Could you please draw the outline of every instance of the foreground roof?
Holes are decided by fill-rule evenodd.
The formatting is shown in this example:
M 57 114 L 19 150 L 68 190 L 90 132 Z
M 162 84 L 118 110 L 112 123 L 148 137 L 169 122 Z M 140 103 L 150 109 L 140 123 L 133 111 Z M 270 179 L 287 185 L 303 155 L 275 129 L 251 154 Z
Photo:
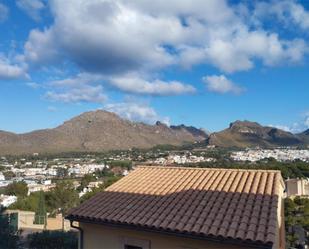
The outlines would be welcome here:
M 282 184 L 282 179 L 280 171 L 247 170 L 213 169 L 147 166 L 138 168 L 102 192 L 69 212 L 68 219 L 78 221 L 120 226 L 204 239 L 218 240 L 270 248 L 274 242 L 278 232 L 277 223 L 278 202 L 280 194 L 280 184 Z

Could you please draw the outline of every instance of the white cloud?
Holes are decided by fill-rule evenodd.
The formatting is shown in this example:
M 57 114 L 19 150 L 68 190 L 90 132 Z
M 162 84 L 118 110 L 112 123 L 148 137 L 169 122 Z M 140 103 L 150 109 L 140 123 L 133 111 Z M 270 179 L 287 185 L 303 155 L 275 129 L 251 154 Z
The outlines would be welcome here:
M 171 65 L 179 65 L 189 68 L 196 64 L 212 64 L 221 70 L 229 73 L 251 69 L 255 64 L 258 59 L 267 66 L 279 65 L 283 63 L 296 63 L 302 60 L 307 50 L 304 40 L 298 39 L 283 40 L 275 33 L 260 29 L 255 30 L 248 20 L 240 16 L 237 8 L 230 6 L 223 0 L 198 0 L 193 4 L 188 0 L 179 1 L 175 0 L 166 1 L 160 0 L 151 2 L 143 0 L 133 1 L 113 0 L 99 0 L 95 1 L 79 0 L 53 0 L 50 5 L 56 22 L 50 27 L 42 31 L 36 30 L 32 31 L 25 46 L 25 60 L 31 63 L 35 62 L 41 65 L 45 63 L 54 63 L 56 58 L 72 61 L 83 70 L 104 74 L 115 75 L 144 71 L 152 72 Z
M 85 73 L 81 73 L 71 78 L 69 78 L 59 79 L 48 82 L 48 85 L 52 87 L 57 87 L 72 88 L 81 86 L 89 84 L 97 84 L 104 79 L 103 78 L 101 75 L 89 74 Z
M 291 24 L 296 25 L 305 30 L 309 28 L 309 13 L 301 4 L 294 0 L 273 0 L 271 1 L 261 1 L 256 3 L 254 15 L 255 19 L 273 18 L 274 16 L 281 22 L 287 26 L 291 26 Z
M 27 13 L 30 17 L 36 21 L 39 21 L 41 18 L 40 13 L 45 7 L 45 5 L 43 1 L 39 0 L 17 0 L 16 5 L 21 9 Z
M 113 112 L 126 119 L 137 122 L 142 122 L 152 124 L 156 122 L 156 121 L 160 121 L 165 124 L 169 125 L 169 118 L 167 117 L 160 117 L 154 109 L 148 105 L 144 103 L 124 102 L 120 103 L 116 103 L 110 104 L 105 105 L 104 109 Z
M 104 95 L 103 90 L 101 86 L 97 86 L 83 85 L 85 86 L 80 86 L 80 87 L 67 90 L 49 91 L 45 94 L 46 99 L 54 101 L 57 101 L 67 103 L 92 102 L 90 103 L 101 103 L 105 102 L 107 98 L 105 94 Z
M 52 29 L 48 29 L 41 32 L 41 31 L 35 29 L 30 32 L 28 40 L 25 44 L 24 49 L 25 51 L 23 56 L 20 56 L 20 60 L 31 62 L 33 64 L 38 66 L 57 62 L 61 60 L 61 55 L 59 52 L 58 46 L 55 35 Z
M 16 64 L 12 64 L 9 60 L 5 58 L 0 56 L 0 80 L 9 80 L 21 78 L 27 78 L 28 76 L 25 70 L 22 66 Z
M 306 127 L 307 128 L 309 129 L 309 116 L 307 117 L 306 118 L 304 123 Z
M 228 79 L 223 75 L 213 75 L 211 76 L 207 76 L 203 77 L 203 81 L 206 85 L 208 90 L 212 92 L 220 93 L 221 94 L 230 93 L 239 94 L 244 91 L 244 89 L 240 87 L 230 80 Z
M 41 85 L 35 82 L 27 82 L 26 85 L 31 88 L 36 89 L 40 88 L 41 86 Z
M 0 4 L 0 23 L 5 21 L 8 17 L 9 13 L 9 10 L 7 6 L 1 3 Z
M 54 80 L 44 83 L 29 82 L 25 84 L 30 87 L 35 89 L 40 88 L 45 90 L 46 92 L 44 96 L 46 100 L 68 103 L 78 103 L 82 102 L 97 103 L 104 103 L 107 99 L 102 86 L 98 84 L 97 79 L 95 75 L 84 74 L 80 74 L 75 77 L 71 78 L 60 79 Z
M 109 79 L 110 84 L 124 92 L 137 94 L 160 95 L 170 95 L 191 94 L 197 90 L 193 86 L 176 81 L 172 81 L 166 82 L 167 81 L 157 80 L 149 81 L 142 78 L 138 75 L 134 74 L 127 75 L 118 77 L 116 76 Z
M 271 124 L 267 126 L 272 127 L 288 132 L 293 132 L 293 129 L 291 127 L 283 125 L 273 125 Z
M 48 83 L 49 87 L 60 87 L 73 88 L 77 86 L 88 84 L 92 84 L 101 85 L 106 84 L 126 93 L 162 96 L 169 95 L 192 94 L 197 90 L 193 86 L 176 81 L 168 81 L 168 82 L 156 79 L 150 81 L 143 78 L 143 75 L 133 74 L 128 74 L 121 76 L 106 76 L 98 74 L 84 73 L 80 73 L 74 77 L 65 79 L 55 80 Z
M 295 122 L 291 125 L 290 126 L 286 125 L 268 125 L 270 126 L 285 130 L 293 133 L 300 133 L 308 129 L 309 129 L 309 112 L 306 112 L 302 114 L 302 120 L 297 122 Z

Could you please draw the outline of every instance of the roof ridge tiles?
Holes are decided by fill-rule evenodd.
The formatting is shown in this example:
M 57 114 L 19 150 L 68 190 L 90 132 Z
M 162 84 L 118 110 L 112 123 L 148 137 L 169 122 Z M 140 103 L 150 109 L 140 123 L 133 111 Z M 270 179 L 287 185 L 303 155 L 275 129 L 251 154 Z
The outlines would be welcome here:
M 137 168 L 135 169 L 141 168 L 160 169 L 169 169 L 188 170 L 212 170 L 217 171 L 215 170 L 222 171 L 237 171 L 235 172 L 241 171 L 256 172 L 256 171 L 260 172 L 264 172 L 271 173 L 269 172 L 277 173 L 281 173 L 281 171 L 279 170 L 275 170 L 271 169 L 267 170 L 263 169 L 247 169 L 221 168 L 214 168 L 194 167 L 176 166 L 165 166 L 147 165 L 139 165 L 135 167 Z

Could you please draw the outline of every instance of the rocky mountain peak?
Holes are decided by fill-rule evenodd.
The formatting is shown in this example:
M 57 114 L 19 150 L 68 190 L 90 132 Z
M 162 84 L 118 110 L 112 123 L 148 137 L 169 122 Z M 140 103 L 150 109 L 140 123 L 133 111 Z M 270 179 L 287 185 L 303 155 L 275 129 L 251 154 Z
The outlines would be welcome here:
M 97 110 L 84 113 L 65 122 L 61 125 L 53 129 L 48 129 L 36 131 L 19 135 L 17 134 L 8 135 L 8 133 L 0 132 L 0 154 L 25 154 L 37 152 L 40 153 L 51 153 L 81 151 L 100 151 L 129 149 L 134 147 L 137 148 L 150 148 L 154 146 L 162 144 L 179 145 L 186 143 L 201 141 L 205 139 L 197 134 L 182 129 L 178 130 L 174 130 L 159 121 L 154 125 L 132 122 L 121 118 L 114 113 L 101 110 Z

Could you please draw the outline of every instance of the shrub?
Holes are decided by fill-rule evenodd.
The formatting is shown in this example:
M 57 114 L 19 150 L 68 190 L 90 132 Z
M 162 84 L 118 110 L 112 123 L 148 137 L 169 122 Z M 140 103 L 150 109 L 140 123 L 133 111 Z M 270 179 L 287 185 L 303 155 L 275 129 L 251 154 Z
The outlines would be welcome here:
M 61 249 L 77 249 L 78 247 L 78 238 L 77 233 L 73 232 L 53 231 L 42 231 L 44 232 L 30 234 L 28 237 L 29 248 L 36 249 L 56 249 L 54 248 Z

